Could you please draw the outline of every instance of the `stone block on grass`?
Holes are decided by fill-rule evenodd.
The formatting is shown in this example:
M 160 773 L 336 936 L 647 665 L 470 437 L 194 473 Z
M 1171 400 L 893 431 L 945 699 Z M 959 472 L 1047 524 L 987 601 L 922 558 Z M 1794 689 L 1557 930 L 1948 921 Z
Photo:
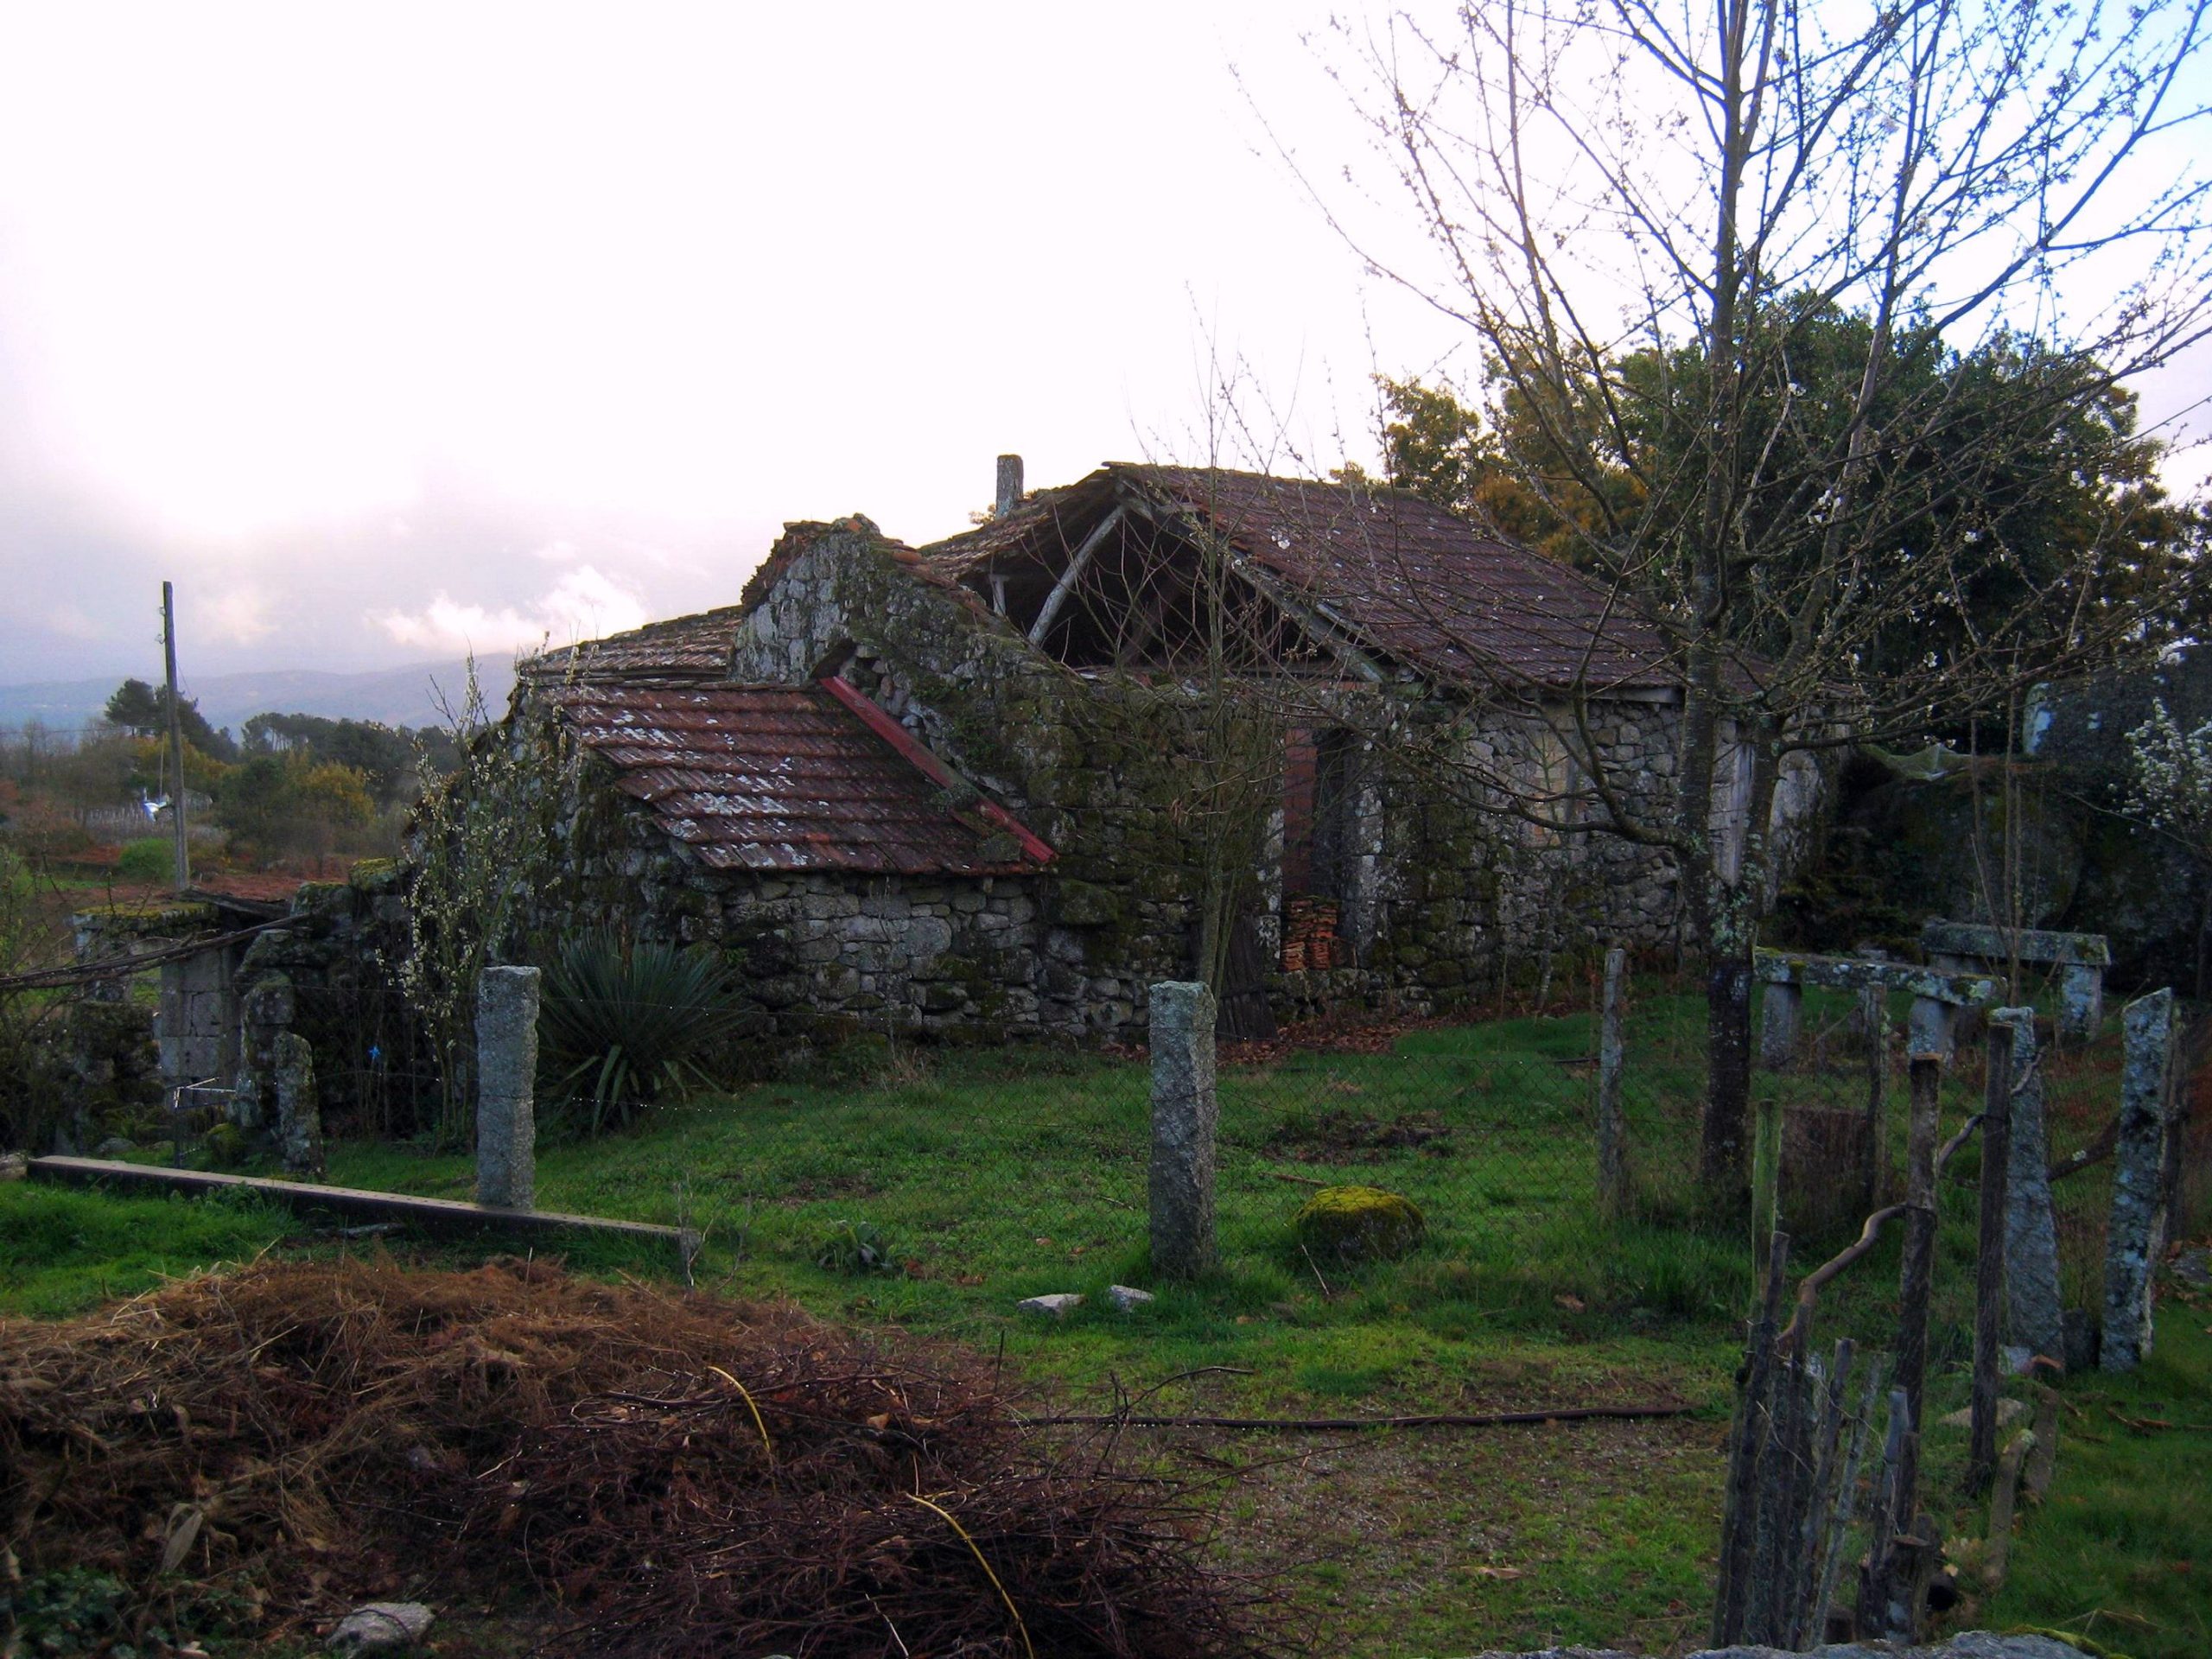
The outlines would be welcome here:
M 1299 1242 L 1316 1257 L 1342 1262 L 1396 1259 L 1417 1247 L 1426 1234 L 1426 1221 L 1419 1207 L 1402 1196 L 1368 1185 L 1352 1185 L 1325 1188 L 1314 1194 L 1298 1211 L 1294 1224 Z

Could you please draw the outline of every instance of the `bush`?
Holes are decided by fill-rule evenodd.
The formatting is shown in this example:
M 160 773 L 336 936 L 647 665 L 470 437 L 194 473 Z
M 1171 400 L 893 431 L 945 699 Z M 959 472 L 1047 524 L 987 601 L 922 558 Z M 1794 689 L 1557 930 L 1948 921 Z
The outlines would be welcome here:
M 126 881 L 167 885 L 174 874 L 174 842 L 169 836 L 149 836 L 131 840 L 122 848 L 116 867 L 118 878 Z
M 694 1062 L 727 1033 L 735 1017 L 728 1002 L 728 975 L 722 959 L 703 947 L 684 948 L 594 931 L 566 941 L 545 977 L 539 1027 L 549 1058 L 559 1073 L 555 1091 L 589 1099 L 589 1112 L 582 1127 L 591 1135 L 628 1125 L 644 1109 L 703 1081 Z
M 1426 1233 L 1425 1220 L 1419 1208 L 1402 1196 L 1370 1186 L 1353 1185 L 1325 1188 L 1317 1192 L 1298 1212 L 1294 1223 L 1299 1242 L 1317 1257 L 1325 1255 L 1341 1264 L 1393 1258 L 1406 1255 L 1421 1243 Z
M 871 1223 L 841 1222 L 817 1254 L 817 1265 L 827 1270 L 854 1275 L 863 1275 L 874 1273 L 899 1274 L 905 1270 L 880 1230 Z

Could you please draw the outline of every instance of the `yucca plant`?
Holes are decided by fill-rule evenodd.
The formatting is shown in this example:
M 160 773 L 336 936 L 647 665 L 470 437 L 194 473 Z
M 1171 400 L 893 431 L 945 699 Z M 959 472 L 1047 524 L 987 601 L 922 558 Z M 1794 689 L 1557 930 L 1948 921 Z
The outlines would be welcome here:
M 707 949 L 632 940 L 613 930 L 596 930 L 568 938 L 545 976 L 540 1011 L 540 1037 L 557 1079 L 554 1090 L 588 1103 L 586 1133 L 628 1126 L 644 1109 L 703 1082 L 694 1058 L 727 1033 L 732 1021 L 727 969 L 720 957 Z

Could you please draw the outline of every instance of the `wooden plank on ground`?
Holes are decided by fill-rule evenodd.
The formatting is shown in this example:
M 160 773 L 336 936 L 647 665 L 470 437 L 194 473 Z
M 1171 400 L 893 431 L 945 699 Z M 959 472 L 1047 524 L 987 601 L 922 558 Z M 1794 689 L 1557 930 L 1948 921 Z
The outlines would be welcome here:
M 408 1223 L 440 1231 L 506 1230 L 525 1232 L 587 1232 L 672 1247 L 688 1258 L 698 1249 L 699 1235 L 687 1229 L 548 1211 L 507 1209 L 461 1201 L 79 1157 L 49 1156 L 29 1159 L 27 1172 L 35 1179 L 78 1185 L 96 1184 L 186 1192 L 247 1192 L 302 1210 L 327 1210 L 342 1214 Z

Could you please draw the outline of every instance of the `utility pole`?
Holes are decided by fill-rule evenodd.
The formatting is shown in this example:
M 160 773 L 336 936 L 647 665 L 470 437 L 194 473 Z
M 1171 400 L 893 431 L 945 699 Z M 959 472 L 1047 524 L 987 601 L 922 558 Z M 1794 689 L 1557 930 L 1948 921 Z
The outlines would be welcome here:
M 175 891 L 181 896 L 190 887 L 190 876 L 187 836 L 185 780 L 179 696 L 173 589 L 171 582 L 162 582 L 162 611 L 168 706 L 168 743 L 172 780 L 170 800 L 173 817 Z

